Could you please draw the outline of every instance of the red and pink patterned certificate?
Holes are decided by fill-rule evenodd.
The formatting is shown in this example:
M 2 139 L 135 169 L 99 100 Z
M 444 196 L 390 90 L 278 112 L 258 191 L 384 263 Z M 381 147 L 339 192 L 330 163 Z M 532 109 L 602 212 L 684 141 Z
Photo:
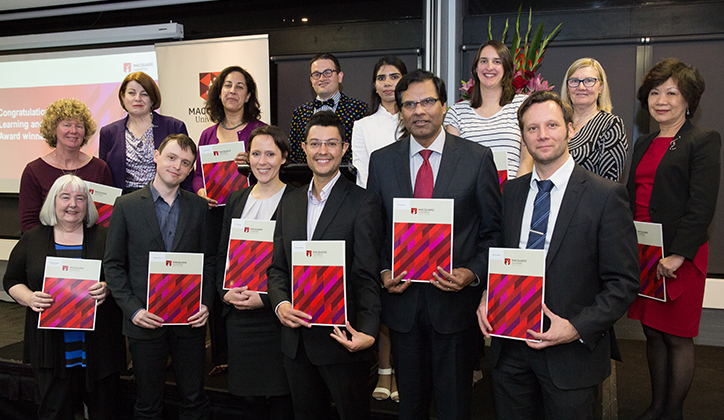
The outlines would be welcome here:
M 544 300 L 545 255 L 544 250 L 513 249 L 505 248 L 490 248 L 488 284 L 487 289 L 487 307 L 488 319 L 493 329 L 490 335 L 506 338 L 525 340 L 532 340 L 527 331 L 541 332 L 543 323 L 542 305 Z
M 260 293 L 267 293 L 267 280 L 266 269 L 271 263 L 273 252 L 273 242 L 276 221 L 232 219 L 231 223 L 229 243 L 227 249 L 227 255 L 223 289 L 227 290 L 237 287 L 247 286 L 249 290 L 256 291 Z
M 93 331 L 95 327 L 96 301 L 89 295 L 89 289 L 99 282 L 102 260 L 96 260 L 51 257 L 47 257 L 46 261 L 42 291 L 51 295 L 54 300 L 53 304 L 39 315 L 38 328 L 89 331 Z
M 639 246 L 640 276 L 640 285 L 639 296 L 645 297 L 664 302 L 666 302 L 666 283 L 664 277 L 657 278 L 657 267 L 659 260 L 664 256 L 662 225 L 657 223 L 651 223 L 635 221 Z
M 238 172 L 238 167 L 234 161 L 237 154 L 245 151 L 245 147 L 243 142 L 233 142 L 231 143 L 221 143 L 214 145 L 205 145 L 199 147 L 199 151 L 202 169 L 203 179 L 207 197 L 217 200 L 219 206 L 226 205 L 227 200 L 230 193 L 247 186 L 247 178 Z
M 294 308 L 312 316 L 311 325 L 344 326 L 347 320 L 346 307 L 345 264 L 345 241 L 292 241 L 292 304 Z
M 505 183 L 508 179 L 508 163 L 507 152 L 498 150 L 499 151 L 493 151 L 493 156 L 495 165 L 497 170 L 499 181 L 499 185 L 502 193 L 502 191 Z
M 202 282 L 204 259 L 204 255 L 200 253 L 149 252 L 149 268 L 147 310 L 164 319 L 163 325 L 188 325 L 188 318 L 197 313 L 200 308 L 202 292 Z
M 393 239 L 392 258 L 393 276 L 396 277 L 406 270 L 404 280 L 427 282 L 434 279 L 432 275 L 438 266 L 449 273 L 452 268 L 452 255 L 454 204 L 454 199 L 412 199 L 394 198 L 393 205 Z
M 94 202 L 99 215 L 98 220 L 96 224 L 108 227 L 110 220 L 110 218 L 115 201 L 122 193 L 122 189 L 87 181 L 85 181 L 89 189 L 89 192 Z

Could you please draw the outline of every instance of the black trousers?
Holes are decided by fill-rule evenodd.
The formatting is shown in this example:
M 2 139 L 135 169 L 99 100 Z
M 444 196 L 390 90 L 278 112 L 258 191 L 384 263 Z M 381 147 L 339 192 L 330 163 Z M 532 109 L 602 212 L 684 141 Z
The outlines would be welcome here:
M 171 355 L 174 374 L 181 399 L 179 414 L 179 419 L 186 420 L 198 420 L 207 419 L 209 414 L 209 401 L 204 390 L 205 335 L 201 333 L 189 337 L 178 335 L 174 329 L 190 327 L 164 327 L 164 335 L 158 339 L 144 340 L 129 338 L 129 347 L 133 357 L 134 371 L 137 381 L 137 399 L 134 412 L 135 419 L 154 419 L 161 420 L 165 385 L 165 378 L 168 356 Z
M 63 420 L 67 419 L 71 420 L 75 418 L 75 412 L 81 401 L 87 406 L 90 420 L 116 420 L 119 409 L 120 391 L 120 378 L 117 372 L 93 383 L 93 391 L 89 392 L 86 388 L 86 372 L 84 367 L 67 368 L 65 378 L 54 377 L 54 369 L 50 368 L 33 369 L 35 379 L 40 391 L 41 398 L 38 416 L 40 420 L 58 419 Z
M 523 341 L 513 340 L 505 340 L 496 366 L 492 368 L 492 375 L 496 408 L 499 420 L 545 418 L 550 420 L 561 419 L 593 419 L 595 399 L 598 393 L 598 386 L 567 390 L 556 387 L 551 378 L 544 351 L 532 349 Z

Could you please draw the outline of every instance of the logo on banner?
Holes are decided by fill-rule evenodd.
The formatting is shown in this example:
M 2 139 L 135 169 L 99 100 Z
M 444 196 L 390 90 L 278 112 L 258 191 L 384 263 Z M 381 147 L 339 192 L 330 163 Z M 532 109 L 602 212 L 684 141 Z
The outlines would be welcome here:
M 306 252 L 306 256 L 308 257 L 312 257 L 312 250 L 307 250 Z
M 170 260 L 166 260 L 166 266 L 172 266 L 172 261 Z
M 510 265 L 511 263 L 511 259 L 509 258 L 505 258 L 504 261 L 504 265 Z
M 244 229 L 244 233 L 248 233 L 250 232 L 250 228 L 249 227 L 245 227 Z
M 207 95 L 210 87 L 213 82 L 220 72 L 208 72 L 204 73 L 199 73 L 200 91 L 200 96 L 203 100 L 207 100 Z
M 69 266 L 65 265 L 63 266 L 62 267 L 62 271 L 67 271 L 69 270 Z
M 123 65 L 123 69 L 124 73 L 130 73 L 132 69 L 132 63 L 124 63 Z
M 411 214 L 417 214 L 417 208 L 411 208 Z

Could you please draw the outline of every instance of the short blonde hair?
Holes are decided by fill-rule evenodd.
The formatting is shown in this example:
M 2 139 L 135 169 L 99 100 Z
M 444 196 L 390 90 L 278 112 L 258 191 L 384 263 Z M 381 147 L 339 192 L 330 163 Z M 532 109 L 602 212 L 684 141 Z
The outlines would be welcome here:
M 85 146 L 90 138 L 96 131 L 96 125 L 93 120 L 90 112 L 86 105 L 80 100 L 73 98 L 58 99 L 48 107 L 43 117 L 40 128 L 40 134 L 51 148 L 55 148 L 57 144 L 56 130 L 59 123 L 64 120 L 77 120 L 83 122 L 85 130 L 85 134 L 81 147 Z
M 46 226 L 54 226 L 58 224 L 55 208 L 55 202 L 57 197 L 66 187 L 71 186 L 71 192 L 81 191 L 86 196 L 87 204 L 84 219 L 86 227 L 92 227 L 98 220 L 99 216 L 96 208 L 91 196 L 87 185 L 80 177 L 70 174 L 66 174 L 56 179 L 50 189 L 40 212 L 39 217 L 42 224 Z
M 612 109 L 612 105 L 610 97 L 610 91 L 605 71 L 599 62 L 593 58 L 582 58 L 577 60 L 569 67 L 563 80 L 561 91 L 561 98 L 562 100 L 572 106 L 572 102 L 569 96 L 568 91 L 567 79 L 571 77 L 575 72 L 581 68 L 588 67 L 593 67 L 597 72 L 599 81 L 601 82 L 603 89 L 597 101 L 597 106 L 599 110 L 611 113 Z

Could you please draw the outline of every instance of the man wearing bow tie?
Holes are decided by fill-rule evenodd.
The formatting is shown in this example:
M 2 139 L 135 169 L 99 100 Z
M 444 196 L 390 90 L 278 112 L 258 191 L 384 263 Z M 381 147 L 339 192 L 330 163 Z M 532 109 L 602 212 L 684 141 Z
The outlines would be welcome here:
M 317 96 L 315 100 L 306 103 L 298 107 L 293 113 L 290 131 L 290 139 L 292 147 L 291 159 L 292 163 L 305 163 L 307 159 L 301 144 L 305 141 L 304 132 L 307 122 L 314 113 L 325 110 L 332 110 L 343 123 L 345 128 L 345 142 L 351 143 L 353 123 L 364 116 L 367 106 L 365 102 L 345 96 L 339 90 L 344 74 L 341 69 L 338 59 L 330 53 L 320 53 L 313 57 L 310 63 L 310 82 Z M 342 163 L 350 163 L 352 159 L 351 146 L 343 157 Z

